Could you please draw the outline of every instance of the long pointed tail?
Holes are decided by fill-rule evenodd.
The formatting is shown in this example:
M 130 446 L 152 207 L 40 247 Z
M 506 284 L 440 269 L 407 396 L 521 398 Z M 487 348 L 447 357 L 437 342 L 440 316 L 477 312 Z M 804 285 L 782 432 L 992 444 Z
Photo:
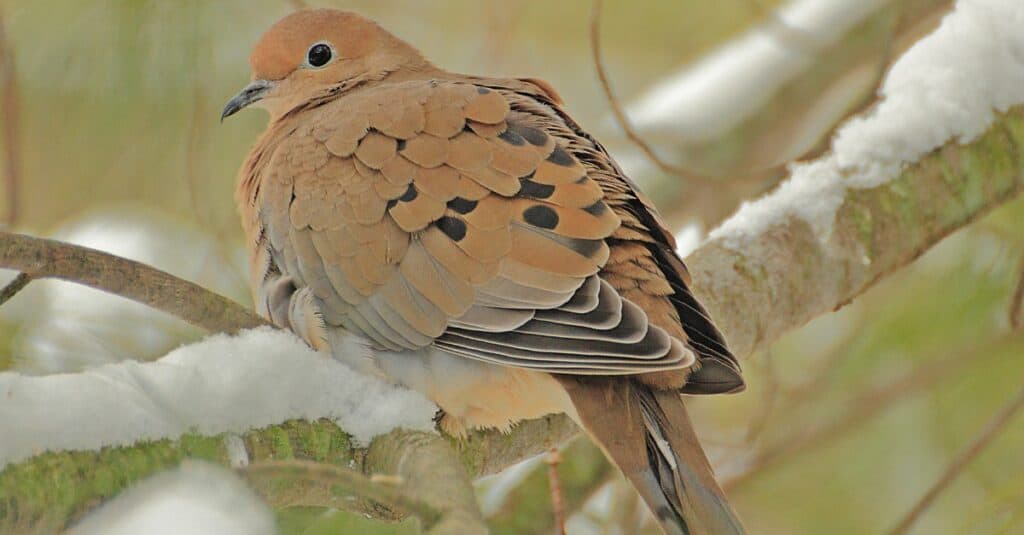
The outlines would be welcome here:
M 581 424 L 636 488 L 666 533 L 696 535 L 728 535 L 745 533 L 743 526 L 715 479 L 709 463 L 697 439 L 680 395 L 670 391 L 655 391 L 644 385 L 622 378 L 573 377 L 562 376 L 558 378 L 566 389 L 576 409 Z

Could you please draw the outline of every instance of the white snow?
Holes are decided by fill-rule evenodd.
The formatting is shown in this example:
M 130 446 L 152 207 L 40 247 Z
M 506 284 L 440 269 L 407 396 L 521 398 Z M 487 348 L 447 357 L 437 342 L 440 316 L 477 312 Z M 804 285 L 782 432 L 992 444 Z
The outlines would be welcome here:
M 689 66 L 654 87 L 628 107 L 629 115 L 638 129 L 647 134 L 668 134 L 674 139 L 693 141 L 712 139 L 731 128 L 756 111 L 783 86 L 811 64 L 818 50 L 839 40 L 851 28 L 871 15 L 892 0 L 794 0 L 776 12 L 774 23 L 761 25 L 706 56 L 696 66 Z
M 835 215 L 849 188 L 875 188 L 899 176 L 902 167 L 951 140 L 967 143 L 987 130 L 994 119 L 994 111 L 1005 111 L 1012 106 L 1024 103 L 1024 10 L 1021 0 L 960 0 L 936 31 L 917 43 L 895 63 L 882 86 L 880 103 L 871 111 L 846 123 L 832 139 L 832 152 L 816 161 L 790 165 L 791 176 L 777 191 L 757 201 L 744 204 L 737 213 L 709 235 L 735 247 L 738 239 L 759 235 L 770 226 L 782 224 L 792 215 L 807 221 L 822 241 L 830 237 Z
M 49 450 L 91 450 L 110 445 L 127 445 L 143 439 L 175 438 L 191 430 L 204 434 L 237 433 L 293 419 L 331 418 L 363 445 L 375 436 L 399 427 L 418 430 L 432 430 L 436 406 L 419 394 L 359 373 L 321 353 L 316 353 L 291 333 L 265 327 L 244 332 L 238 336 L 216 335 L 194 344 L 180 347 L 153 363 L 128 361 L 95 367 L 79 373 L 32 377 L 10 372 L 0 374 L 0 466 Z
M 676 246 L 676 251 L 679 256 L 684 258 L 697 249 L 703 240 L 703 234 L 701 225 L 697 222 L 690 222 L 685 225 L 675 234 Z
M 87 516 L 74 528 L 68 531 L 70 535 L 176 535 L 180 534 L 199 535 L 243 534 L 250 535 L 271 535 L 277 533 L 274 515 L 245 483 L 229 471 L 208 463 L 187 461 L 178 468 L 158 474 L 136 485 Z

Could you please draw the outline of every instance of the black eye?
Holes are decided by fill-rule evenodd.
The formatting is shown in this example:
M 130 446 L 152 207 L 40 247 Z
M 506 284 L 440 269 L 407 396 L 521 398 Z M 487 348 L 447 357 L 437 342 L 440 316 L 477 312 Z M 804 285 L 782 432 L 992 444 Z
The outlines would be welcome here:
M 329 45 L 323 43 L 319 43 L 312 46 L 307 53 L 307 61 L 310 66 L 315 67 L 321 67 L 327 64 L 332 59 L 333 51 Z

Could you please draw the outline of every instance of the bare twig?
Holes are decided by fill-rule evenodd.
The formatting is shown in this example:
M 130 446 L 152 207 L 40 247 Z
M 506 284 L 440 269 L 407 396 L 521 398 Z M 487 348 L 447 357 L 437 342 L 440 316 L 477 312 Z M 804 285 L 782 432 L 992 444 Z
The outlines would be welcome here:
M 937 496 L 949 486 L 963 470 L 966 466 L 974 460 L 1024 407 L 1024 388 L 1021 388 L 1011 400 L 1005 405 L 1000 410 L 976 438 L 976 439 L 957 455 L 940 478 L 890 532 L 891 535 L 900 535 L 906 533 L 930 506 Z
M 846 112 L 835 121 L 830 129 L 821 135 L 816 143 L 800 154 L 794 159 L 814 159 L 825 153 L 831 147 L 831 141 L 840 127 L 846 123 L 850 118 L 863 113 L 878 102 L 880 90 L 890 66 L 894 59 L 898 39 L 906 31 L 904 27 L 906 14 L 905 4 L 896 3 L 897 12 L 892 28 L 886 35 L 882 50 L 874 66 L 870 90 L 865 91 L 858 101 L 849 107 Z
M 557 535 L 565 535 L 565 514 L 563 496 L 558 471 L 558 466 L 561 460 L 561 454 L 558 448 L 552 448 L 548 453 L 545 459 L 551 496 L 554 519 L 555 531 Z
M 787 439 L 764 449 L 754 457 L 744 471 L 723 481 L 722 487 L 729 492 L 733 492 L 767 469 L 776 466 L 802 453 L 843 436 L 900 401 L 924 391 L 949 378 L 962 373 L 967 369 L 980 365 L 979 359 L 987 358 L 995 352 L 982 348 L 975 352 L 980 355 L 978 359 L 964 359 L 962 351 L 956 351 L 907 374 L 880 387 L 872 388 L 859 394 L 848 405 L 853 408 L 843 416 L 833 419 L 828 423 L 804 433 L 794 433 Z M 1006 342 L 1004 338 L 993 342 L 990 348 Z
M 13 50 L 7 39 L 2 12 L 0 12 L 0 116 L 2 116 L 3 144 L 3 158 L 5 163 L 3 171 L 7 201 L 6 206 L 6 221 L 9 226 L 14 226 L 18 219 L 20 179 L 19 122 L 19 110 L 18 93 Z
M 1019 274 L 1015 289 L 1011 297 L 1008 315 L 1010 325 L 1014 330 L 1018 330 L 1024 328 L 1024 318 L 1022 312 L 1024 312 L 1024 259 L 1022 259 L 1020 266 L 1018 270 Z
M 627 137 L 631 141 L 642 151 L 649 160 L 665 173 L 675 175 L 687 181 L 706 181 L 709 177 L 702 176 L 684 167 L 672 164 L 662 159 L 644 139 L 638 134 L 613 91 L 605 68 L 601 49 L 600 24 L 603 5 L 603 0 L 593 0 L 590 22 L 590 40 L 592 57 L 602 90 L 617 121 Z
M 0 307 L 13 297 L 30 283 L 33 277 L 25 273 L 19 273 L 18 276 L 0 290 Z
M 130 299 L 176 316 L 189 323 L 214 332 L 235 332 L 241 329 L 269 324 L 253 312 L 226 298 L 194 284 L 144 264 L 85 247 L 3 231 L 0 231 L 0 267 L 17 270 L 32 278 L 57 278 L 86 285 Z

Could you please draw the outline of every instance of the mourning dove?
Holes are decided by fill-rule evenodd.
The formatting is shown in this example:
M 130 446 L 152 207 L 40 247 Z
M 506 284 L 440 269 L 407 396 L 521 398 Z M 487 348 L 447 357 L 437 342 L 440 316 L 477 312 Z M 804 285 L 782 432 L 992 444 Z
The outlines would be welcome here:
M 304 10 L 285 17 L 262 35 L 251 56 L 252 82 L 226 104 L 222 119 L 250 105 L 269 111 L 270 123 L 241 169 L 236 195 L 249 244 L 253 294 L 260 313 L 355 368 L 424 393 L 441 407 L 439 427 L 454 436 L 482 426 L 507 430 L 520 420 L 564 411 L 585 429 L 629 478 L 667 533 L 739 533 L 743 528 L 721 492 L 692 430 L 680 393 L 705 394 L 743 390 L 739 366 L 710 318 L 689 289 L 690 277 L 653 205 L 623 173 L 604 148 L 564 111 L 560 97 L 550 85 L 537 79 L 491 78 L 454 74 L 434 66 L 415 48 L 357 14 L 333 10 Z

